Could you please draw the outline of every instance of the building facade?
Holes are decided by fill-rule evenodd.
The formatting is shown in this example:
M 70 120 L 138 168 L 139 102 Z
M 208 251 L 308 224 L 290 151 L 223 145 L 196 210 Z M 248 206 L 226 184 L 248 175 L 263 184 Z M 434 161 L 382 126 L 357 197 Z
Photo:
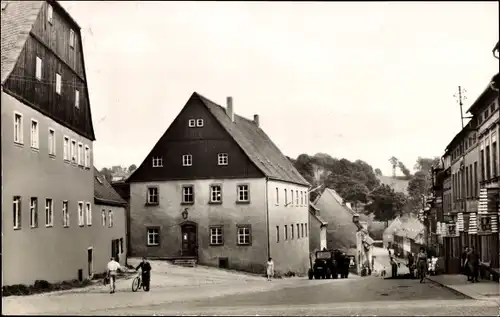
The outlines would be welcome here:
M 321 218 L 320 210 L 311 202 L 309 202 L 309 252 L 314 256 L 316 251 L 322 250 L 327 247 L 327 238 L 326 236 L 328 223 Z
M 309 185 L 259 126 L 259 118 L 256 114 L 253 121 L 234 114 L 232 98 L 228 96 L 226 109 L 196 93 L 194 93 L 144 161 L 127 181 L 130 185 L 130 255 L 166 258 L 193 257 L 203 264 L 255 272 L 264 272 L 268 257 L 274 258 L 276 272 L 306 272 L 309 264 L 308 205 L 307 193 Z
M 93 165 L 93 141 L 95 141 L 87 86 L 80 28 L 65 10 L 55 1 L 2 1 L 1 21 L 2 53 L 1 70 L 1 124 L 2 186 L 2 235 L 2 257 L 3 285 L 28 284 L 38 279 L 51 282 L 78 278 L 83 279 L 92 275 L 91 261 L 92 249 L 100 242 L 93 238 L 99 229 L 93 223 L 94 180 Z

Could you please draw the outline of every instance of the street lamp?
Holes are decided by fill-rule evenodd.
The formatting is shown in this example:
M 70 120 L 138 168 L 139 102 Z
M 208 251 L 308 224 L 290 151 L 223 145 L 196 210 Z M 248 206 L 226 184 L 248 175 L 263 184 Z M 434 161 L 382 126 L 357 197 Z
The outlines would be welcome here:
M 188 208 L 185 208 L 182 212 L 181 214 L 183 219 L 186 220 L 188 217 Z

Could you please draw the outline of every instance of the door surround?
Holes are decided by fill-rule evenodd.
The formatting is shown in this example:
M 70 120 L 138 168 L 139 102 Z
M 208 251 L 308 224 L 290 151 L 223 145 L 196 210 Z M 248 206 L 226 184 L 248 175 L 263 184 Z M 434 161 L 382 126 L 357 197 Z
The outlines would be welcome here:
M 187 220 L 179 224 L 180 228 L 181 239 L 180 242 L 181 251 L 181 255 L 192 256 L 198 256 L 198 224 L 195 222 Z M 194 241 L 190 242 L 195 244 L 190 246 L 189 245 L 189 241 L 190 237 L 188 232 L 185 232 L 186 228 L 191 228 L 195 229 L 189 232 L 194 232 Z M 186 247 L 184 247 L 184 242 L 187 238 L 186 244 L 187 243 Z

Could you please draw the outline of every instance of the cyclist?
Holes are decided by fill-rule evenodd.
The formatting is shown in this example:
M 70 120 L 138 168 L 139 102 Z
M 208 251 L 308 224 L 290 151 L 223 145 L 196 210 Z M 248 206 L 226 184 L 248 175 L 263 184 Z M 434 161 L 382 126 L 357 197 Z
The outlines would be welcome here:
M 107 265 L 107 274 L 109 278 L 110 284 L 110 290 L 111 288 L 110 294 L 116 293 L 115 292 L 115 288 L 116 278 L 118 270 L 120 270 L 120 264 L 117 262 L 115 260 L 112 256 L 111 258 Z
M 145 257 L 144 258 L 143 256 L 142 261 L 136 268 L 136 272 L 141 267 L 142 283 L 144 290 L 148 292 L 150 288 L 150 278 L 151 266 L 149 262 L 148 263 Z
M 420 277 L 420 283 L 423 283 L 426 273 L 427 269 L 427 255 L 425 251 L 425 248 L 421 247 L 419 252 L 417 256 L 417 265 L 418 273 Z

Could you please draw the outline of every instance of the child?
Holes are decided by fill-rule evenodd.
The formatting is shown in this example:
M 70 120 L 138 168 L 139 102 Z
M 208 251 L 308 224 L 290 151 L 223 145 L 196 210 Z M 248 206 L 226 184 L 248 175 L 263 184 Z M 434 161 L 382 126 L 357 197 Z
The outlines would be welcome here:
M 274 275 L 274 263 L 271 257 L 268 259 L 267 266 L 267 280 L 270 281 L 271 281 L 271 279 Z

